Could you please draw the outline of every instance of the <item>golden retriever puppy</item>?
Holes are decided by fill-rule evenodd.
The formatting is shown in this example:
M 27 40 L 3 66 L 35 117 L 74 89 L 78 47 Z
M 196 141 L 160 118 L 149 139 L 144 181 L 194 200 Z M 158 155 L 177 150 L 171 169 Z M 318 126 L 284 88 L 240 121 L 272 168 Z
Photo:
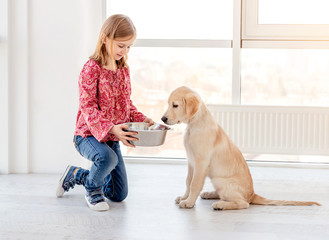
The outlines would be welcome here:
M 200 198 L 207 199 L 220 199 L 211 206 L 216 210 L 239 209 L 249 208 L 249 204 L 270 205 L 321 205 L 316 202 L 288 201 L 278 200 L 270 200 L 262 197 L 254 193 L 253 182 L 248 166 L 242 154 L 229 138 L 213 117 L 197 93 L 186 87 L 180 87 L 173 91 L 169 97 L 167 110 L 162 118 L 163 123 L 170 125 L 186 122 L 187 126 L 184 138 L 184 145 L 186 150 L 188 161 L 188 172 L 186 180 L 186 191 L 184 195 L 177 197 L 176 202 L 182 208 L 192 208 L 194 205 L 204 185 L 205 178 L 208 176 L 211 180 L 215 191 L 202 193 Z

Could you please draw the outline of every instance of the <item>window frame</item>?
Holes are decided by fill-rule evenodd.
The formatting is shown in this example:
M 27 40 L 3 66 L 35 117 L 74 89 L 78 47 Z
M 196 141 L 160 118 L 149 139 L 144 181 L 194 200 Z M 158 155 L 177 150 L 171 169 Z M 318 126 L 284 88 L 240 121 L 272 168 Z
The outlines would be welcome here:
M 311 48 L 309 49 L 318 48 L 329 48 L 329 24 L 259 24 L 258 21 L 259 0 L 242 0 L 242 48 L 296 48 L 302 49 Z

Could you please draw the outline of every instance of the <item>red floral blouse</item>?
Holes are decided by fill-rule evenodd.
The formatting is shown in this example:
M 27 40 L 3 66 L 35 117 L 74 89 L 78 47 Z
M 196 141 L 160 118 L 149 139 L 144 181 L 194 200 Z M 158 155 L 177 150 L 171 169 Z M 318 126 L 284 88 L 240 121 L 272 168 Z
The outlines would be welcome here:
M 115 71 L 107 70 L 94 60 L 89 60 L 83 67 L 79 79 L 79 107 L 74 135 L 79 135 L 83 137 L 93 136 L 100 142 L 106 142 L 110 140 L 115 141 L 119 141 L 115 135 L 109 133 L 110 129 L 115 125 L 127 122 L 142 122 L 147 117 L 140 112 L 139 112 L 130 99 L 131 91 L 130 75 L 128 67 L 120 68 Z

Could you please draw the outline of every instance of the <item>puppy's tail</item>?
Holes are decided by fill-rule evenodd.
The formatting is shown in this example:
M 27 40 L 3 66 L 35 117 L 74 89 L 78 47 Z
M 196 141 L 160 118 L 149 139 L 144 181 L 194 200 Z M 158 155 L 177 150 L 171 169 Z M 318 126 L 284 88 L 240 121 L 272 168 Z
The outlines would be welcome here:
M 320 206 L 322 205 L 316 202 L 304 201 L 293 201 L 277 200 L 273 200 L 267 199 L 256 194 L 255 194 L 253 199 L 251 202 L 251 204 L 260 205 L 272 205 L 281 206 L 285 205 L 300 206 L 307 206 L 316 205 Z

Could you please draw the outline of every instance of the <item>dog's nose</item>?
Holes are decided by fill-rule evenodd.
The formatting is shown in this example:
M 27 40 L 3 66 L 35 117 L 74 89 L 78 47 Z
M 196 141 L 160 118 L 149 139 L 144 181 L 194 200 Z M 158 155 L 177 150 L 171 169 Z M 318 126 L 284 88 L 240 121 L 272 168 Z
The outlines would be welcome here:
M 164 116 L 160 119 L 165 123 L 166 123 L 168 119 L 168 118 Z

